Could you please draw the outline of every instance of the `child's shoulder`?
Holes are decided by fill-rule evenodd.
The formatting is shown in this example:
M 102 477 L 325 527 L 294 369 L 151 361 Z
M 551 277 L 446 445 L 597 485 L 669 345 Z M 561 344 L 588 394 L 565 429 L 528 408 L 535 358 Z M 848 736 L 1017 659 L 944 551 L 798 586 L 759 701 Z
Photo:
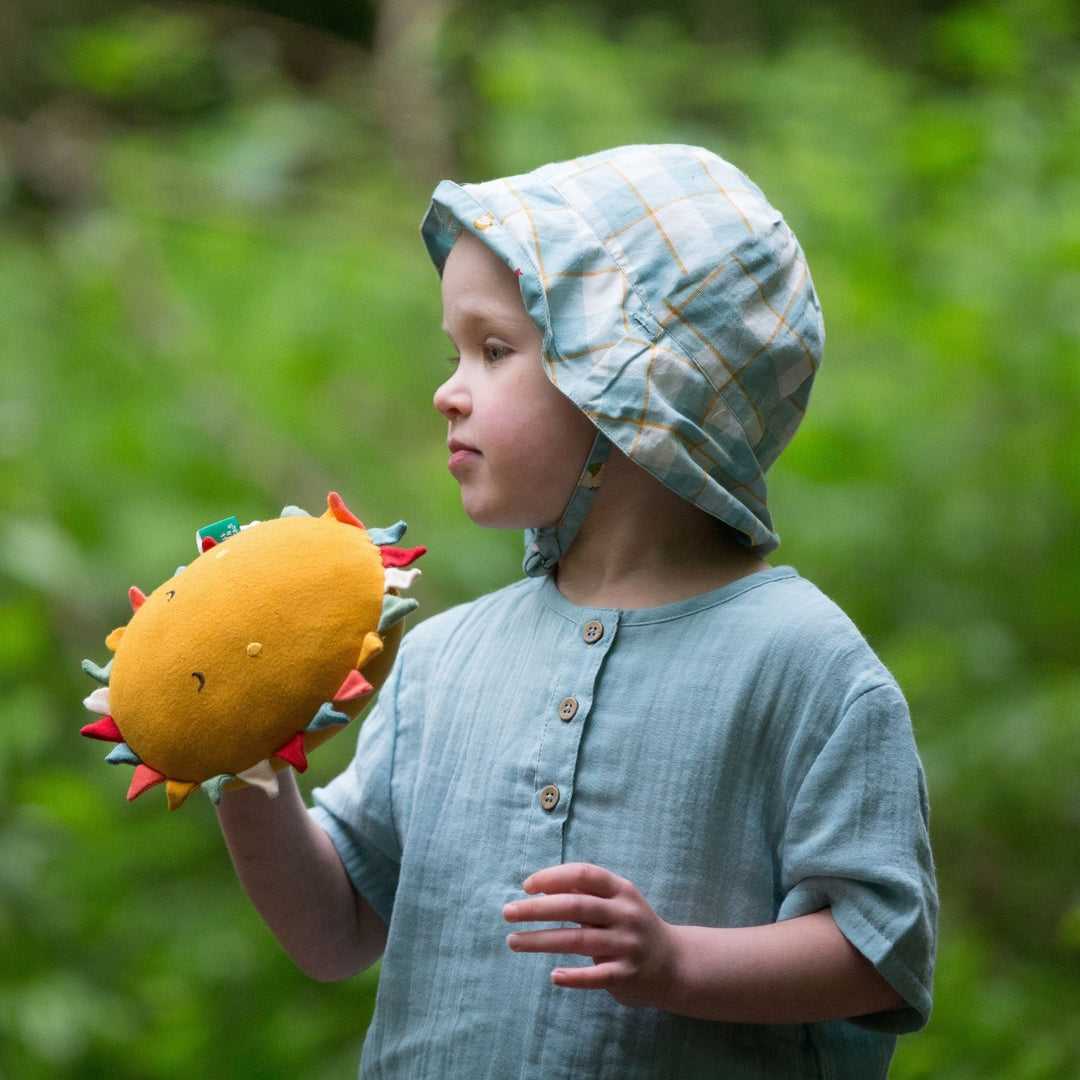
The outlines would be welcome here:
M 711 663 L 718 651 L 742 665 L 793 675 L 800 672 L 810 679 L 860 677 L 875 683 L 891 681 L 890 675 L 858 626 L 832 598 L 790 566 L 778 566 L 752 575 L 701 599 L 694 636 L 704 644 L 699 657 Z
M 748 619 L 757 623 L 759 653 L 788 674 L 822 686 L 848 687 L 853 694 L 877 687 L 889 687 L 899 693 L 894 678 L 865 635 L 843 608 L 816 585 L 788 567 L 787 572 L 776 577 L 775 588 L 756 590 L 756 595 L 746 597 L 750 604 Z
M 741 597 L 741 605 L 752 615 L 780 628 L 798 629 L 815 626 L 829 632 L 847 632 L 856 628 L 842 608 L 815 584 L 791 566 L 778 566 L 743 579 L 745 590 Z
M 814 639 L 842 639 L 849 638 L 863 640 L 862 632 L 840 604 L 813 582 L 791 567 L 780 567 L 777 583 L 783 586 L 761 596 L 762 609 L 771 615 L 778 629 L 788 633 L 794 633 Z

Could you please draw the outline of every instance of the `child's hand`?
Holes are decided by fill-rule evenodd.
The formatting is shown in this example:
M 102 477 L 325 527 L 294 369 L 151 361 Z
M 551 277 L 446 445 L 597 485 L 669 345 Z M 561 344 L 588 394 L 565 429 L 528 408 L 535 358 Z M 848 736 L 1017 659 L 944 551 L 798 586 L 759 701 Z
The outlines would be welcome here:
M 525 893 L 542 895 L 508 904 L 502 913 L 508 922 L 572 922 L 578 927 L 514 932 L 507 939 L 513 951 L 580 955 L 592 958 L 594 966 L 557 967 L 550 976 L 556 985 L 573 988 L 606 990 L 621 1004 L 629 1006 L 657 1006 L 666 999 L 675 975 L 676 945 L 672 927 L 660 919 L 633 884 L 600 867 L 584 863 L 558 865 L 533 874 L 522 884 Z

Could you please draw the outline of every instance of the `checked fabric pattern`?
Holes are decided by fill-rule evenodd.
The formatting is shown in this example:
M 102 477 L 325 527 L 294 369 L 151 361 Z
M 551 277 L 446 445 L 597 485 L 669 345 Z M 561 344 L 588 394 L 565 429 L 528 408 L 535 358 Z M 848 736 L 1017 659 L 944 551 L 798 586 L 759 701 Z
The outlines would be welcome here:
M 477 184 L 439 183 L 422 226 L 422 235 L 439 273 L 457 236 L 469 229 L 499 254 L 518 275 L 523 299 L 544 336 L 544 359 L 550 378 L 621 450 L 673 490 L 736 530 L 750 547 L 765 555 L 779 544 L 768 507 L 765 474 L 800 424 L 822 352 L 824 332 L 820 308 L 801 247 L 781 216 L 743 172 L 706 149 L 679 145 L 626 146 L 538 169 L 530 173 Z

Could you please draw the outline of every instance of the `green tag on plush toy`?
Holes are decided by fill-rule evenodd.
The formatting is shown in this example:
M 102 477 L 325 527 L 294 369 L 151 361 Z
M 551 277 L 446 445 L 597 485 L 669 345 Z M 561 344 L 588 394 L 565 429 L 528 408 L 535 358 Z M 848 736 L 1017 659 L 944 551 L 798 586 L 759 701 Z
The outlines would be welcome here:
M 229 537 L 237 534 L 242 530 L 239 521 L 234 515 L 198 529 L 196 536 L 197 547 L 200 552 L 204 552 L 210 547 L 219 544 Z

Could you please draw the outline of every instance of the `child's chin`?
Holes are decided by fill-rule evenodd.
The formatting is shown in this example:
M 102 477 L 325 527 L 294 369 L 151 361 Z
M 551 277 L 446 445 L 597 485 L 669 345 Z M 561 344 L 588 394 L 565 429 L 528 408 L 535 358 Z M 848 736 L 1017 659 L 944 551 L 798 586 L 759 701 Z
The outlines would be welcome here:
M 466 514 L 475 525 L 490 529 L 517 531 L 543 527 L 549 524 L 555 524 L 555 520 L 549 521 L 545 518 L 537 519 L 537 516 L 527 514 L 502 507 L 487 505 L 479 505 L 463 497 L 463 507 Z

